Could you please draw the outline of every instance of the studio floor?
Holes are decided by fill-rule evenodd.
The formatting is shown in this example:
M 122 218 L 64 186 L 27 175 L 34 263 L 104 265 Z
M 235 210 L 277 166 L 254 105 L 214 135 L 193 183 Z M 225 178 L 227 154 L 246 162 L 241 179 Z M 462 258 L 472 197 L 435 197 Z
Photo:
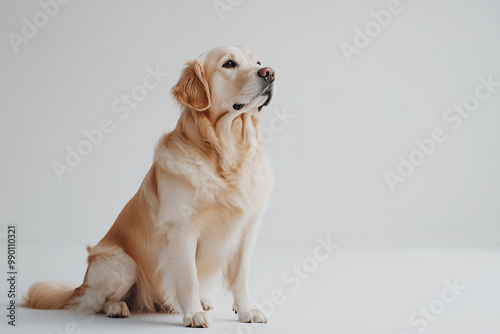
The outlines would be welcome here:
M 427 249 L 374 248 L 366 249 L 351 249 L 343 246 L 333 249 L 325 249 L 320 243 L 301 248 L 279 248 L 258 246 L 254 253 L 249 287 L 255 299 L 269 316 L 269 323 L 264 325 L 240 324 L 233 312 L 231 295 L 219 291 L 213 301 L 215 309 L 211 310 L 212 326 L 207 329 L 193 329 L 181 327 L 182 315 L 135 314 L 125 319 L 110 319 L 101 314 L 94 316 L 77 315 L 65 310 L 48 311 L 17 308 L 16 327 L 8 326 L 4 315 L 1 333 L 110 333 L 175 333 L 199 331 L 206 333 L 303 333 L 410 334 L 417 333 L 456 334 L 467 333 L 496 334 L 500 332 L 500 249 Z M 17 291 L 24 294 L 31 284 L 37 281 L 66 281 L 80 283 L 86 268 L 84 245 L 63 245 L 21 244 L 18 249 L 19 261 Z M 6 293 L 2 293 L 4 314 L 7 304 Z M 4 292 L 8 288 L 4 280 L 2 287 Z

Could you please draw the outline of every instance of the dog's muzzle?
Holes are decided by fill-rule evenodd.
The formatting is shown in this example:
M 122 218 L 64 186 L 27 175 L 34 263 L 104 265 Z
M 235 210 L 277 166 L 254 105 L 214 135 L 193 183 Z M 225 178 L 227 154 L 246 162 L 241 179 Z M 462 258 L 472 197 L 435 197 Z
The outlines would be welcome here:
M 251 100 L 253 100 L 261 96 L 267 96 L 266 102 L 257 108 L 260 112 L 262 108 L 270 103 L 273 93 L 273 82 L 275 81 L 276 73 L 271 67 L 265 67 L 257 71 L 257 75 L 265 81 L 265 86 L 260 93 L 256 94 Z M 234 110 L 241 110 L 246 104 L 234 104 L 233 107 Z

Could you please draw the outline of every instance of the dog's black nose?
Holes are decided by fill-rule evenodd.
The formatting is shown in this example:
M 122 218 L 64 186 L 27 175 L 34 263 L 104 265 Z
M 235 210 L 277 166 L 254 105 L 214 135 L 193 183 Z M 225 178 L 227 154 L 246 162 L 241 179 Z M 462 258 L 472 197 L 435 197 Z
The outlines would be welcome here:
M 268 67 L 264 67 L 258 71 L 258 75 L 263 78 L 269 83 L 272 83 L 275 79 L 275 72 L 272 68 Z

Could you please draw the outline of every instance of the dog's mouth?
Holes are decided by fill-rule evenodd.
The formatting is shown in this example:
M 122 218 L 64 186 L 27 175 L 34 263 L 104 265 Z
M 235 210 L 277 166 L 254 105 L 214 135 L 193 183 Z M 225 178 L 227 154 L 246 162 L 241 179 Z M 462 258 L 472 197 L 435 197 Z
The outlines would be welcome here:
M 270 103 L 272 96 L 272 90 L 271 90 L 266 93 L 262 95 L 267 95 L 267 97 L 266 101 L 262 105 L 258 107 L 258 111 L 260 112 L 263 107 L 268 105 Z
M 259 93 L 251 99 L 252 101 L 257 98 L 263 96 L 267 96 L 266 100 L 263 104 L 258 107 L 258 111 L 260 112 L 264 106 L 268 106 L 270 102 L 273 94 L 273 87 L 274 86 L 270 85 L 265 88 Z M 247 103 L 243 103 L 245 104 L 234 104 L 233 107 L 234 110 L 241 110 Z

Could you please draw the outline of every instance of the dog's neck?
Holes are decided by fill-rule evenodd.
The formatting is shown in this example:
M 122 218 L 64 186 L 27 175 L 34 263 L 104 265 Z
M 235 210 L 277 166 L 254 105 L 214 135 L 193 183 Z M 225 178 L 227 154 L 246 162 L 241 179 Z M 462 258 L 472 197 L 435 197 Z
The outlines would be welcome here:
M 245 112 L 235 115 L 229 111 L 220 115 L 217 119 L 210 119 L 208 111 L 202 112 L 194 110 L 190 108 L 186 108 L 182 113 L 177 126 L 176 131 L 189 142 L 189 144 L 195 147 L 204 154 L 213 158 L 217 161 L 218 168 L 221 174 L 234 173 L 241 169 L 244 164 L 252 160 L 262 144 L 258 136 L 258 121 L 257 117 Z

